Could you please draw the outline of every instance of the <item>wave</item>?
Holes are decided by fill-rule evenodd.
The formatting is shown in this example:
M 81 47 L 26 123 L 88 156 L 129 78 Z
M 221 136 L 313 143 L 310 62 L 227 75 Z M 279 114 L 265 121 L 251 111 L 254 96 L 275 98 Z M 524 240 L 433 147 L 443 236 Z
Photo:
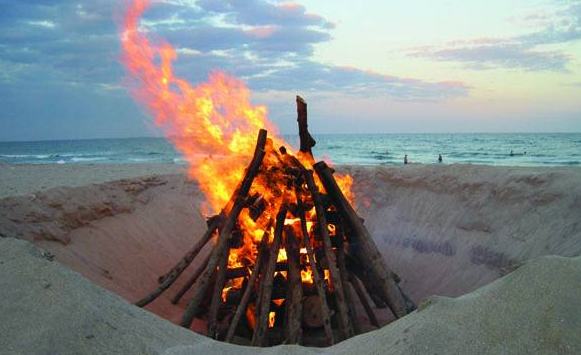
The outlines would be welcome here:
M 108 158 L 102 157 L 92 157 L 88 158 L 78 157 L 74 157 L 70 159 L 73 162 L 83 162 L 96 161 L 100 161 L 105 160 Z
M 45 159 L 49 158 L 54 157 L 54 155 L 46 154 L 37 155 L 33 154 L 0 154 L 0 157 L 11 158 L 28 158 Z

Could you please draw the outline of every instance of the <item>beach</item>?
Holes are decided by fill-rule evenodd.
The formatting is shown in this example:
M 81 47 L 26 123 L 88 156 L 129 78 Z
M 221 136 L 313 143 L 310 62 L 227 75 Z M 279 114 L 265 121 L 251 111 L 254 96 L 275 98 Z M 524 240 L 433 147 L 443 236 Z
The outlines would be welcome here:
M 572 273 L 581 271 L 581 169 L 573 167 L 507 167 L 463 164 L 411 165 L 389 167 L 339 166 L 337 172 L 352 174 L 357 208 L 389 267 L 400 276 L 403 291 L 423 309 L 382 329 L 355 338 L 328 349 L 329 353 L 344 353 L 359 346 L 373 353 L 380 341 L 393 342 L 395 354 L 423 353 L 418 347 L 429 338 L 435 350 L 452 352 L 470 344 L 466 339 L 482 339 L 482 350 L 492 334 L 504 330 L 526 345 L 520 349 L 515 344 L 507 345 L 516 354 L 541 348 L 543 353 L 579 353 L 581 340 L 568 330 L 581 323 L 579 297 L 574 297 L 574 290 L 581 290 Z M 110 305 L 135 315 L 136 319 L 118 319 L 113 311 L 95 312 L 96 317 L 113 318 L 111 326 L 134 327 L 128 342 L 155 342 L 145 353 L 189 354 L 206 347 L 237 352 L 226 345 L 210 341 L 146 314 L 128 303 L 138 300 L 157 286 L 157 277 L 171 268 L 205 230 L 204 199 L 195 182 L 187 179 L 184 166 L 172 164 L 44 164 L 32 165 L 2 164 L 0 168 L 0 233 L 4 251 L 11 247 L 16 258 L 3 255 L 2 299 L 14 299 L 17 305 L 47 297 L 41 293 L 15 300 L 14 285 L 23 285 L 19 294 L 31 292 L 40 278 L 20 263 L 31 263 L 35 270 L 46 270 L 48 278 L 63 278 L 63 288 L 47 287 L 63 297 L 53 299 L 47 317 L 56 321 L 58 310 L 80 301 L 84 306 L 92 298 L 105 309 Z M 171 305 L 169 299 L 181 285 L 182 280 L 145 309 L 176 324 L 186 304 Z M 19 328 L 3 329 L 0 341 L 13 345 L 26 336 Z M 513 334 L 520 325 L 514 319 L 525 315 L 530 334 Z M 79 284 L 81 300 L 70 300 L 64 294 L 67 288 Z M 2 313 L 21 318 L 26 310 L 9 306 Z M 455 334 L 464 340 L 447 344 L 444 338 Z M 143 340 L 145 330 L 164 340 Z M 401 332 L 410 333 L 407 344 L 397 340 Z M 469 328 L 467 323 L 483 321 L 482 328 Z M 72 326 L 60 325 L 62 332 L 77 332 Z M 48 332 L 51 337 L 62 338 L 65 334 Z M 479 353 L 506 353 L 497 347 L 495 351 L 483 351 Z M 194 323 L 193 329 L 203 330 L 203 323 Z M 88 346 L 87 354 L 103 348 Z M 66 315 L 61 322 L 71 317 L 79 320 L 81 315 Z M 552 340 L 536 338 L 542 335 L 558 337 Z M 438 333 L 432 327 L 451 327 Z M 49 261 L 37 255 L 52 255 Z M 533 292 L 542 292 L 543 296 L 533 297 Z M 39 336 L 38 343 L 50 341 Z M 176 333 L 165 340 L 174 327 Z M 47 253 L 34 251 L 37 246 Z M 105 328 L 99 336 L 108 334 Z M 539 259 L 548 255 L 560 256 Z

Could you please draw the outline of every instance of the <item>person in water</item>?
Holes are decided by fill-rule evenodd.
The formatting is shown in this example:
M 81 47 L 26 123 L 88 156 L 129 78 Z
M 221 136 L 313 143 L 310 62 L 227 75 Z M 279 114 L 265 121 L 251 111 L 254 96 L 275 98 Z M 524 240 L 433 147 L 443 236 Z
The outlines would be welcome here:
M 442 155 L 440 154 L 439 153 L 438 162 L 438 163 L 442 163 L 443 161 Z
M 514 157 L 514 154 L 513 150 L 511 150 L 509 155 L 512 157 L 513 155 Z
M 407 153 L 404 157 L 404 165 L 407 165 L 408 163 L 408 158 Z

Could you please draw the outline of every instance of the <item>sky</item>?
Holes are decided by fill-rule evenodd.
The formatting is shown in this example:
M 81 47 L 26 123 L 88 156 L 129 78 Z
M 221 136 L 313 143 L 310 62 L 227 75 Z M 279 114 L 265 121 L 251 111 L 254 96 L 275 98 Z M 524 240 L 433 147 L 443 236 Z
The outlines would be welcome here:
M 425 0 L 360 0 L 356 2 L 321 0 L 301 0 L 290 2 L 274 0 L 167 0 L 155 3 L 145 14 L 141 27 L 156 39 L 166 39 L 179 53 L 173 67 L 178 75 L 195 83 L 205 81 L 212 69 L 221 69 L 244 80 L 252 91 L 253 103 L 267 105 L 270 119 L 276 123 L 282 133 L 296 133 L 296 112 L 294 96 L 298 93 L 308 101 L 310 131 L 316 133 L 497 132 L 581 132 L 581 0 L 447 0 L 436 2 Z M 123 0 L 0 0 L 0 141 L 135 137 L 159 135 L 149 116 L 128 94 L 126 74 L 120 60 L 119 22 L 124 6 Z

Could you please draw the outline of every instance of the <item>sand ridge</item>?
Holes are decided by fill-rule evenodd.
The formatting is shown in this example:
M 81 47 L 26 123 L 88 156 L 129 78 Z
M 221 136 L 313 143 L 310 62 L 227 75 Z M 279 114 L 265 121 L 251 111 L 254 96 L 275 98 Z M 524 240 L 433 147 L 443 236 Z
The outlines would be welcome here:
M 339 171 L 353 174 L 358 208 L 388 264 L 402 279 L 402 288 L 417 302 L 434 294 L 450 297 L 463 295 L 505 275 L 528 260 L 544 255 L 581 256 L 581 170 L 570 168 L 523 168 L 468 165 L 411 165 L 403 167 L 340 167 Z M 34 192 L 0 198 L 0 236 L 12 236 L 32 242 L 53 254 L 56 260 L 131 303 L 157 286 L 157 277 L 172 266 L 205 230 L 203 197 L 195 183 L 187 179 L 185 173 L 172 173 L 162 166 L 134 170 L 134 165 L 113 167 L 118 170 L 131 170 L 136 176 L 118 179 L 105 167 L 78 165 L 79 180 L 70 187 L 42 187 L 43 182 L 23 179 L 21 190 Z M 179 321 L 185 301 L 173 307 L 168 301 L 191 272 L 191 267 L 185 276 L 147 309 L 175 323 Z M 37 166 L 32 169 L 57 181 L 75 171 L 46 166 Z M 14 174 L 29 172 L 29 166 L 11 166 Z M 203 322 L 196 322 L 193 329 L 204 330 Z M 92 175 L 90 184 L 84 184 L 87 175 Z M 389 314 L 386 310 L 382 316 L 387 322 Z
M 581 258 L 546 257 L 529 262 L 510 274 L 470 294 L 457 298 L 433 297 L 423 303 L 419 310 L 384 328 L 352 338 L 329 348 L 313 349 L 294 346 L 280 346 L 262 349 L 236 346 L 214 341 L 174 325 L 146 311 L 132 305 L 96 285 L 52 259 L 50 255 L 25 241 L 9 238 L 0 238 L 0 317 L 0 340 L 3 355 L 26 354 L 142 354 L 189 355 L 203 352 L 221 354 L 402 354 L 578 354 L 581 350 L 581 338 L 577 335 L 581 324 L 581 300 L 578 296 L 581 291 Z

